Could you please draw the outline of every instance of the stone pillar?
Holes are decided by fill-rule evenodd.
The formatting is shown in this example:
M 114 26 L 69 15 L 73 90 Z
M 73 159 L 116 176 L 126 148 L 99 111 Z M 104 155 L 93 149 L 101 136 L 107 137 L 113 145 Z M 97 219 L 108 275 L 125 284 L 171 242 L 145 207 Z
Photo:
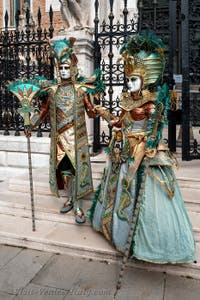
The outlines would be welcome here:
M 74 49 L 76 54 L 78 58 L 78 64 L 80 71 L 81 74 L 87 77 L 91 75 L 93 73 L 94 69 L 94 58 L 93 39 L 93 35 L 90 30 L 86 29 L 82 29 L 84 30 L 77 30 L 68 32 L 64 30 L 60 32 L 59 36 L 54 37 L 53 40 L 60 40 L 65 38 L 74 37 L 76 38 L 76 41 L 74 45 Z M 86 115 L 86 122 L 87 126 L 88 134 L 89 145 L 92 146 L 93 142 L 93 119 L 89 119 Z

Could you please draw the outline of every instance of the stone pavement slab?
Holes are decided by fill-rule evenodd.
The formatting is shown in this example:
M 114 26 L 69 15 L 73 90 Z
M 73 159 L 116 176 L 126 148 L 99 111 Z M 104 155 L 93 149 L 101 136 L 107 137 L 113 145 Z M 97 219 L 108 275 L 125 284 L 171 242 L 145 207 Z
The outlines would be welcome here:
M 105 261 L 99 261 L 86 258 L 74 257 L 67 255 L 59 255 L 27 249 L 18 248 L 18 254 L 16 254 L 16 248 L 0 245 L 0 253 L 3 253 L 5 262 L 5 249 L 7 248 L 8 257 L 6 265 L 0 269 L 0 300 L 98 300 L 112 300 L 120 266 L 120 263 L 109 263 Z M 115 300 L 190 300 L 199 300 L 200 288 L 200 280 L 168 275 L 162 271 L 161 273 L 138 269 L 128 266 L 125 270 L 122 286 Z M 13 258 L 9 260 L 13 251 Z
M 77 290 L 76 292 L 75 290 L 73 294 L 69 293 L 64 299 L 65 300 L 112 300 L 113 298 L 113 294 L 108 291 L 98 290 L 90 291 Z M 120 300 L 125 300 L 125 298 L 123 298 Z M 116 298 L 116 300 L 117 300 L 120 298 Z M 130 298 L 131 300 L 134 298 Z
M 74 289 L 74 291 L 81 289 L 83 290 L 96 288 L 101 289 L 109 289 L 115 285 L 117 271 L 118 269 L 116 264 L 107 264 L 96 261 L 89 259 L 67 256 L 69 255 L 58 255 L 53 258 L 41 272 L 40 271 L 33 281 L 34 284 L 47 285 L 66 290 L 70 290 Z
M 4 245 L 1 245 L 0 248 L 0 269 L 10 261 L 17 255 L 22 251 L 22 249 L 17 247 L 12 247 Z
M 84 299 L 93 300 L 103 300 L 112 299 L 114 292 L 117 279 L 117 276 L 120 266 L 119 264 L 108 263 L 104 261 L 95 261 L 95 260 L 71 257 L 64 255 L 58 255 L 49 261 L 46 267 L 39 272 L 32 282 L 35 284 L 39 284 L 43 286 L 50 286 L 69 291 L 64 300 L 86 300 Z M 116 299 L 147 300 L 163 300 L 164 280 L 164 274 L 162 273 L 144 271 L 131 268 L 126 269 L 121 291 Z
M 166 282 L 164 300 L 199 300 L 200 298 L 200 281 L 198 280 L 187 278 L 173 276 L 167 275 L 166 278 Z
M 11 260 L 3 267 L 1 268 L 0 273 L 0 291 L 16 294 L 16 290 L 19 288 L 25 287 L 30 281 L 39 271 L 42 268 L 52 255 L 52 254 L 34 250 L 29 250 L 25 249 L 22 251 Z
M 58 289 L 53 287 L 37 285 L 32 283 L 29 283 L 25 288 L 21 289 L 19 289 L 17 294 L 18 295 L 14 296 L 13 300 L 64 300 L 65 296 L 67 295 L 69 291 L 61 290 L 63 289 Z
M 130 268 L 128 267 L 125 271 L 121 292 L 120 290 L 118 299 L 129 299 L 138 300 L 142 299 L 149 300 L 162 300 L 163 298 L 164 284 L 165 274 L 163 273 L 151 272 L 147 270 L 138 270 L 134 268 Z
M 0 292 L 0 300 L 13 300 L 15 296 L 13 295 L 2 292 Z

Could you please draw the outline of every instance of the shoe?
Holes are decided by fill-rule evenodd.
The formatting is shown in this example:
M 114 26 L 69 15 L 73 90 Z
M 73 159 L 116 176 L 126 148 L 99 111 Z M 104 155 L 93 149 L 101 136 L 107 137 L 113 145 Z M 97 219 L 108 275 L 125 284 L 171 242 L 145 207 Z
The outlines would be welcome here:
M 60 213 L 67 213 L 72 210 L 73 206 L 73 204 L 71 200 L 69 200 L 65 202 L 63 206 L 60 210 Z
M 86 222 L 86 218 L 82 209 L 81 208 L 77 208 L 74 212 L 75 216 L 75 219 L 76 223 L 81 224 L 85 223 Z

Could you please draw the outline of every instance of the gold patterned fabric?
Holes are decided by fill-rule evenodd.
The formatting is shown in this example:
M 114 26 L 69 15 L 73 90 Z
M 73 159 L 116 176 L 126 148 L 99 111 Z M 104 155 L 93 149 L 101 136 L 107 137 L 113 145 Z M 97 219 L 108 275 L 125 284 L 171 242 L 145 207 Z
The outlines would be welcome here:
M 93 190 L 91 168 L 89 153 L 87 134 L 85 118 L 85 107 L 87 107 L 86 111 L 90 113 L 94 107 L 90 101 L 89 95 L 86 95 L 79 87 L 77 88 L 75 84 L 70 84 L 66 86 L 53 86 L 48 89 L 48 100 L 41 108 L 40 112 L 35 114 L 32 118 L 32 127 L 38 125 L 49 111 L 50 114 L 51 130 L 50 163 L 50 185 L 52 193 L 56 196 L 59 196 L 56 172 L 59 168 L 59 165 L 65 156 L 68 157 L 75 171 L 76 198 L 78 199 L 89 193 Z

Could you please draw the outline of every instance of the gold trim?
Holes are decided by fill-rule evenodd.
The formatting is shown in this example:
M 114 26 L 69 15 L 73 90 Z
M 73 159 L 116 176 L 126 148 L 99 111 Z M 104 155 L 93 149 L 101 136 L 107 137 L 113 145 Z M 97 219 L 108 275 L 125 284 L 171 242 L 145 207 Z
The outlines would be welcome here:
M 87 141 L 85 139 L 84 141 L 79 143 L 77 147 L 79 149 L 80 149 L 86 145 L 87 145 Z
M 150 92 L 149 90 L 145 90 L 143 91 L 141 96 L 138 100 L 134 99 L 134 98 L 129 92 L 125 92 L 121 94 L 121 100 L 119 106 L 120 104 L 120 107 L 127 111 L 131 111 L 131 110 L 142 106 L 146 103 L 153 101 L 156 101 L 157 97 L 157 92 Z
M 83 192 L 80 194 L 78 195 L 77 193 L 77 198 L 79 199 L 90 193 L 94 191 L 93 186 L 92 188 L 87 190 L 88 191 Z M 83 198 L 83 200 L 84 200 L 84 199 Z
M 154 179 L 155 179 L 156 182 L 166 191 L 170 198 L 171 200 L 174 196 L 175 190 L 174 186 L 175 182 L 174 181 L 174 177 L 172 181 L 172 186 L 171 191 L 167 186 L 167 185 L 166 181 L 164 181 L 162 182 L 152 171 L 151 169 L 150 171 L 150 167 L 147 171 L 148 174 Z M 163 172 L 161 168 L 161 166 L 158 166 L 161 172 L 162 174 Z

